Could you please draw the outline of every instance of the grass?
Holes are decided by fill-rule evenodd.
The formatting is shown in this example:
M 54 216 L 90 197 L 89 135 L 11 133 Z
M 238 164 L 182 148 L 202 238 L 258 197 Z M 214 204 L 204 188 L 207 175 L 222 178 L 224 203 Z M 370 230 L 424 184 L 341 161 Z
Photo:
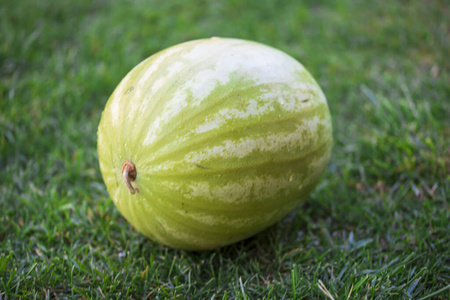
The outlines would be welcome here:
M 450 132 L 449 39 L 448 6 L 442 1 L 303 1 L 301 5 L 293 1 L 95 1 L 3 0 L 0 6 L 0 299 L 89 298 L 294 299 L 450 299 L 449 231 L 450 157 Z M 331 162 L 320 183 L 307 202 L 282 222 L 248 240 L 214 251 L 195 253 L 165 248 L 136 233 L 118 213 L 107 193 L 98 168 L 96 149 L 96 132 L 102 110 L 109 96 L 122 77 L 141 60 L 163 48 L 188 40 L 212 36 L 236 37 L 259 41 L 283 50 L 302 62 L 316 78 L 327 96 L 333 118 L 335 143 Z

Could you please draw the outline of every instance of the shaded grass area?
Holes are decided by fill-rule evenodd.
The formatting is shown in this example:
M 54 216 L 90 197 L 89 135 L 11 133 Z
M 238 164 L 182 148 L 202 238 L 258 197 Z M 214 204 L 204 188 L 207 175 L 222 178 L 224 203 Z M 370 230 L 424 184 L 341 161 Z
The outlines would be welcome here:
M 450 141 L 449 40 L 448 7 L 441 1 L 302 1 L 302 5 L 294 1 L 86 1 L 21 1 L 5 0 L 0 6 L 0 298 L 158 298 L 273 299 L 332 298 L 336 299 L 383 298 L 396 299 L 411 298 L 450 299 L 449 237 Z M 318 81 L 327 96 L 333 118 L 335 144 L 331 162 L 320 184 L 307 202 L 281 223 L 248 240 L 211 252 L 193 253 L 165 248 L 137 234 L 119 214 L 106 192 L 98 167 L 96 149 L 96 132 L 102 110 L 109 96 L 122 77 L 141 60 L 161 49 L 188 40 L 212 36 L 235 37 L 259 41 L 283 50 L 302 62 Z

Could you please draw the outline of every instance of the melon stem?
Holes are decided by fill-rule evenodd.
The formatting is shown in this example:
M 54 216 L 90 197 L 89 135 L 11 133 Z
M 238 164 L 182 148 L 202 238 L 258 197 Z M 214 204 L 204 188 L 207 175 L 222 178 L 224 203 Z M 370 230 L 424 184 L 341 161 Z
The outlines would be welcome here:
M 123 163 L 122 168 L 122 174 L 125 182 L 127 186 L 131 193 L 132 194 L 139 193 L 138 189 L 133 187 L 131 183 L 133 181 L 136 179 L 137 174 L 135 166 L 131 161 L 127 160 Z

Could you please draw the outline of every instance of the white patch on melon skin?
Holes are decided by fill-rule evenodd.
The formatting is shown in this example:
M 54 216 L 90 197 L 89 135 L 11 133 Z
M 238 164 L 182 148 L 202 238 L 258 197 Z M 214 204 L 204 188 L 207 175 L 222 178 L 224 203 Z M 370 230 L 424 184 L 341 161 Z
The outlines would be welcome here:
M 287 134 L 279 133 L 255 138 L 247 137 L 240 138 L 239 140 L 227 140 L 221 145 L 209 147 L 202 151 L 189 152 L 184 158 L 185 163 L 186 162 L 195 164 L 203 161 L 207 161 L 218 157 L 223 158 L 243 158 L 255 151 L 269 152 L 276 153 L 282 150 L 287 151 L 306 147 L 310 144 L 314 144 L 318 138 L 316 133 L 319 125 L 323 125 L 327 126 L 327 120 L 322 120 L 315 116 L 314 118 L 307 120 L 303 120 L 301 124 L 297 125 L 297 129 L 293 132 Z M 305 143 L 303 140 L 303 135 L 307 133 L 309 142 Z
M 151 93 L 148 98 L 150 98 L 168 83 L 170 79 L 180 73 L 183 69 L 185 65 L 182 61 L 176 61 L 172 63 L 167 65 L 167 69 L 168 73 L 164 76 L 154 81 L 151 87 Z
M 152 84 L 151 91 L 152 95 L 154 94 L 166 84 L 168 79 L 167 77 L 162 77 L 158 79 Z M 152 97 L 147 97 L 150 98 Z
M 268 84 L 276 82 L 280 82 L 293 85 L 298 84 L 299 80 L 297 71 L 306 72 L 303 66 L 291 57 L 278 50 L 269 47 L 254 43 L 248 43 L 242 44 L 242 41 L 234 40 L 220 40 L 216 43 L 200 43 L 189 52 L 181 57 L 188 59 L 200 71 L 194 74 L 192 79 L 186 82 L 181 88 L 190 90 L 193 95 L 192 107 L 200 104 L 218 84 L 224 85 L 229 82 L 231 74 L 235 73 L 238 76 L 247 80 L 254 81 L 255 85 L 262 84 Z M 212 57 L 211 53 L 216 54 Z
M 199 72 L 190 80 L 185 83 L 182 88 L 184 90 L 189 90 L 192 94 L 192 103 L 189 104 L 193 106 L 198 106 L 204 98 L 210 94 L 216 87 L 220 83 L 222 83 L 218 77 L 220 73 L 218 70 L 217 72 L 211 69 L 206 69 Z M 223 80 L 225 78 L 220 78 Z M 226 83 L 227 81 L 222 82 Z
M 142 101 L 135 101 L 128 103 L 128 117 L 130 120 L 134 120 L 137 114 L 145 112 L 155 93 L 157 91 L 165 86 L 168 82 L 171 75 L 181 70 L 184 64 L 180 62 L 171 63 L 167 63 L 166 60 L 176 53 L 183 49 L 179 47 L 173 47 L 165 50 L 159 54 L 153 62 L 149 63 L 149 61 L 153 56 L 148 58 L 140 63 L 135 69 L 142 65 L 148 64 L 148 67 L 136 78 L 136 82 L 134 83 L 133 96 L 134 99 L 140 99 L 145 96 L 146 100 L 142 106 Z M 143 96 L 142 92 L 147 90 L 146 86 L 148 85 L 151 80 L 152 75 L 160 68 L 168 68 L 169 74 L 170 76 L 160 78 L 151 84 L 151 92 Z M 118 88 L 118 90 L 116 94 L 118 98 L 122 97 L 129 84 L 127 84 L 130 76 L 130 74 L 134 71 L 131 71 L 122 81 Z M 112 107 L 113 111 L 113 122 L 117 121 L 119 113 L 119 103 L 113 100 L 114 107 Z
M 119 97 L 115 97 L 111 100 L 113 100 L 110 106 L 112 123 L 115 124 L 117 123 L 119 116 L 120 107 L 119 103 L 120 99 Z
M 144 140 L 142 143 L 142 145 L 149 145 L 153 143 L 156 139 L 158 136 L 159 135 L 155 132 L 159 129 L 160 129 L 160 122 L 161 118 L 160 117 L 156 117 L 152 123 Z
M 188 218 L 191 218 L 209 227 L 214 226 L 227 226 L 228 230 L 232 232 L 236 230 L 244 229 L 249 227 L 256 223 L 264 223 L 272 219 L 279 211 L 273 210 L 262 215 L 259 214 L 255 216 L 241 217 L 242 218 L 237 217 L 233 218 L 227 217 L 223 217 L 216 215 L 209 215 L 204 213 L 200 213 L 192 211 L 188 211 L 186 214 Z M 177 212 L 182 217 L 185 213 L 184 209 L 183 211 Z
M 275 110 L 271 102 L 267 102 L 262 105 L 261 106 L 257 100 L 251 100 L 245 103 L 248 105 L 243 109 L 239 109 L 235 108 L 231 109 L 227 108 L 218 113 L 223 116 L 226 120 L 235 119 L 245 119 L 252 116 L 262 116 L 266 113 Z
M 295 187 L 298 183 L 298 178 L 290 171 L 283 177 L 257 176 L 247 177 L 237 182 L 229 182 L 223 185 L 210 184 L 208 181 L 201 181 L 186 185 L 186 186 L 175 184 L 171 181 L 160 181 L 158 185 L 163 186 L 165 189 L 175 191 L 182 194 L 185 199 L 200 199 L 213 202 L 232 203 L 245 203 L 251 201 L 256 201 L 275 196 L 276 194 L 285 189 L 291 187 Z
M 220 127 L 227 121 L 231 119 L 242 119 L 254 116 L 261 116 L 265 114 L 264 113 L 275 110 L 271 103 L 264 103 L 263 105 L 259 105 L 258 101 L 254 100 L 249 100 L 251 101 L 246 102 L 247 105 L 245 109 L 230 108 L 226 108 L 218 112 L 216 116 L 205 123 L 198 126 L 194 131 L 195 134 L 203 133 Z
M 198 134 L 203 133 L 218 128 L 226 121 L 223 119 L 216 118 L 212 120 L 202 124 L 197 127 L 194 131 L 195 134 Z
M 169 78 L 174 76 L 178 74 L 185 68 L 185 64 L 183 62 L 179 61 L 176 61 L 167 67 L 168 72 L 167 77 Z
M 286 101 L 283 97 L 279 96 L 278 95 L 278 100 L 282 107 L 283 107 L 284 104 L 286 104 Z
M 217 216 L 213 216 L 203 213 L 201 213 L 190 211 L 187 213 L 185 213 L 185 210 L 180 210 L 177 214 L 181 215 L 185 214 L 187 218 L 191 218 L 206 225 L 212 226 L 213 225 L 224 224 L 229 225 L 233 225 L 235 224 L 229 222 L 229 220 L 224 218 L 225 217 Z
M 297 184 L 290 179 L 290 175 L 281 178 L 277 178 L 268 176 L 250 177 L 245 178 L 237 182 L 230 182 L 224 185 L 210 185 L 209 181 L 199 182 L 188 185 L 189 192 L 184 194 L 185 199 L 205 199 L 212 202 L 218 201 L 224 203 L 245 203 L 251 201 L 256 201 L 273 197 L 282 190 L 296 185 Z
M 321 98 L 316 86 L 309 84 L 301 84 L 301 88 L 298 87 L 294 89 L 285 91 L 270 91 L 262 95 L 261 99 L 265 101 L 272 99 L 276 99 L 280 107 L 283 111 L 291 113 L 294 112 L 299 112 L 303 111 L 307 107 L 320 103 L 325 102 Z
M 238 70 L 243 72 L 248 76 L 250 80 L 255 80 L 256 84 L 276 82 L 282 82 L 287 83 L 297 80 L 295 72 L 300 71 L 305 71 L 304 67 L 296 60 L 284 53 L 276 49 L 257 43 L 232 39 L 219 39 L 214 43 L 210 42 L 204 43 L 201 42 L 189 52 L 182 56 L 195 62 L 201 62 L 207 58 L 206 62 L 213 59 L 212 65 L 217 67 L 217 72 L 226 79 L 232 71 Z M 220 78 L 215 78 L 222 82 L 227 82 Z M 211 59 L 211 52 L 215 54 Z
M 231 49 L 231 53 L 226 56 L 226 64 L 232 64 L 236 61 L 239 62 L 239 69 L 242 69 L 245 75 L 251 75 L 250 79 L 255 81 L 256 84 L 264 84 L 278 82 L 289 84 L 298 81 L 296 72 L 301 71 L 305 71 L 302 65 L 291 57 L 280 51 L 266 46 L 254 43 L 246 43 L 237 45 Z
M 211 54 L 211 50 L 217 47 L 212 47 L 212 45 L 201 43 L 197 43 L 197 45 L 193 47 L 189 52 L 183 53 L 182 57 L 185 59 L 197 61 Z
M 188 104 L 186 100 L 187 96 L 186 94 L 179 90 L 175 94 L 167 103 L 166 107 L 170 107 L 170 110 L 163 111 L 160 115 L 155 118 L 151 124 L 146 137 L 143 142 L 143 145 L 149 145 L 154 142 L 155 142 L 159 135 L 162 130 L 163 125 L 168 123 L 172 119 L 174 115 L 177 115 L 185 109 Z
M 220 128 L 226 121 L 233 119 L 237 120 L 240 119 L 245 119 L 249 117 L 260 117 L 262 118 L 267 114 L 273 111 L 275 102 L 278 102 L 282 110 L 290 113 L 304 110 L 306 106 L 312 105 L 313 101 L 309 101 L 309 103 L 302 103 L 306 100 L 310 100 L 312 96 L 305 91 L 285 92 L 276 91 L 272 92 L 268 92 L 263 94 L 256 100 L 247 101 L 245 108 L 241 109 L 233 108 L 226 108 L 221 110 L 211 118 L 207 119 L 206 122 L 198 126 L 194 131 L 195 134 L 203 133 L 215 129 Z M 261 105 L 261 100 L 264 103 Z
M 173 47 L 167 49 L 162 52 L 160 52 L 158 56 L 154 61 L 150 63 L 148 67 L 144 72 L 137 82 L 137 84 L 136 84 L 138 88 L 145 87 L 147 83 L 150 79 L 154 72 L 164 65 L 164 61 L 171 56 L 178 52 L 182 50 L 182 48 L 178 47 Z M 152 57 L 147 58 L 149 59 L 144 60 L 141 64 L 146 64 Z

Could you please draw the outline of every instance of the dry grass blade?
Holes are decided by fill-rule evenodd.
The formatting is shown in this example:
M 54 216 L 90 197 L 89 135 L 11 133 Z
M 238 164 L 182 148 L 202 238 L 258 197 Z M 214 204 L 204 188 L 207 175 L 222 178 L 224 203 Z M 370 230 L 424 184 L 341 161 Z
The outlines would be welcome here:
M 321 280 L 317 281 L 319 282 L 318 286 L 319 288 L 329 299 L 334 300 L 334 298 L 328 290 Z

